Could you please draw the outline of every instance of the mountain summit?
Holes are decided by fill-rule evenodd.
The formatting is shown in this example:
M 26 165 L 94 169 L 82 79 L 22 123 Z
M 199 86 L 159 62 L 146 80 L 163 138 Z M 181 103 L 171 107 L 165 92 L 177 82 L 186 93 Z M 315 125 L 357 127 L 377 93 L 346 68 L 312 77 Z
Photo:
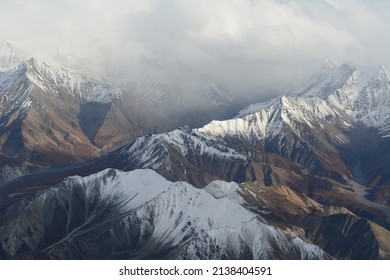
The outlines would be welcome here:
M 32 58 L 24 61 L 15 68 L 6 72 L 0 73 L 0 131 L 1 135 L 0 144 L 1 150 L 8 155 L 14 157 L 20 155 L 29 160 L 50 163 L 56 163 L 90 159 L 97 156 L 102 149 L 114 146 L 123 141 L 140 135 L 142 121 L 136 103 L 120 89 L 83 76 L 60 66 L 51 65 Z

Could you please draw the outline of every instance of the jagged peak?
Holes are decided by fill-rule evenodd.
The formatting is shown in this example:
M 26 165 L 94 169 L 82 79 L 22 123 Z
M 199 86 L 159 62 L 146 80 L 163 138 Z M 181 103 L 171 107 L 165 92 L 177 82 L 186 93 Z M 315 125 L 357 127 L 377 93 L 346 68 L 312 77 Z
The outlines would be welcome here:
M 62 72 L 63 74 L 67 73 L 68 74 L 76 74 L 64 67 L 59 65 L 50 64 L 39 60 L 34 57 L 32 57 L 27 60 L 26 59 L 23 63 L 27 68 L 29 71 L 34 72 L 41 74 L 48 73 L 52 73 L 54 76 L 54 73 L 58 73 Z
M 275 106 L 289 110 L 290 107 L 295 105 L 297 101 L 305 103 L 310 99 L 318 99 L 326 102 L 330 98 L 337 99 L 341 92 L 348 92 L 350 101 L 357 100 L 360 95 L 364 94 L 364 89 L 368 87 L 381 86 L 385 93 L 389 87 L 390 81 L 388 71 L 384 65 L 372 66 L 356 66 L 352 64 L 345 64 L 345 63 L 316 75 L 302 85 L 282 95 L 270 100 L 251 105 L 241 110 L 235 117 L 240 118 L 245 117 Z M 339 106 L 345 101 L 338 100 Z M 330 63 L 335 64 L 329 59 Z
M 20 64 L 25 70 L 28 78 L 31 82 L 45 91 L 45 92 L 56 96 L 60 92 L 67 92 L 79 98 L 82 103 L 94 102 L 101 103 L 110 103 L 115 98 L 122 94 L 122 91 L 118 88 L 94 79 L 86 77 L 83 75 L 66 68 L 64 66 L 42 62 L 33 57 Z

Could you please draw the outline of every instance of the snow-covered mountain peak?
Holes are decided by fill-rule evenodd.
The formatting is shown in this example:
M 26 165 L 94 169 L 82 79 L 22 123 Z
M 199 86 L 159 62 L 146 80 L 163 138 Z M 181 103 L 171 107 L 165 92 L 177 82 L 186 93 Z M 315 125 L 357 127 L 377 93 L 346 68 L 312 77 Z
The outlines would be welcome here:
M 134 162 L 135 166 L 138 168 L 147 168 L 158 169 L 161 165 L 168 169 L 171 167 L 171 160 L 168 156 L 170 150 L 175 149 L 182 157 L 190 157 L 194 154 L 207 155 L 214 157 L 228 158 L 234 160 L 246 160 L 245 156 L 226 146 L 226 143 L 222 143 L 222 140 L 219 141 L 202 133 L 195 129 L 191 131 L 186 131 L 181 129 L 177 129 L 167 133 L 149 135 L 138 138 L 128 145 L 123 148 L 121 152 L 125 157 L 128 156 L 130 161 Z
M 264 223 L 262 218 L 246 209 L 236 201 L 228 197 L 217 198 L 203 189 L 198 189 L 185 182 L 170 182 L 152 170 L 137 170 L 129 172 L 108 169 L 99 173 L 84 177 L 69 177 L 28 202 L 29 213 L 47 203 L 59 209 L 49 208 L 52 213 L 61 213 L 62 222 L 65 226 L 61 230 L 61 242 L 50 244 L 51 250 L 80 238 L 95 241 L 95 236 L 100 235 L 105 237 L 103 242 L 108 242 L 111 251 L 117 247 L 112 245 L 114 241 L 119 241 L 121 251 L 129 250 L 132 255 L 137 251 L 139 257 L 166 253 L 168 258 L 181 259 L 220 259 L 224 258 L 235 259 L 269 259 L 280 258 L 303 259 L 320 259 L 330 257 L 317 246 L 308 244 L 297 238 L 293 238 L 277 228 Z M 229 182 L 215 181 L 211 189 L 226 189 L 228 194 L 235 186 L 229 187 Z M 105 256 L 104 248 L 96 246 L 99 256 Z M 36 225 L 36 220 L 27 219 L 28 223 Z M 12 234 L 18 235 L 20 231 L 13 231 Z M 22 242 L 13 246 L 19 248 Z M 90 250 L 87 246 L 82 249 Z M 53 227 L 44 230 L 50 231 Z
M 129 200 L 122 200 L 122 210 L 126 211 L 135 209 L 151 200 L 168 189 L 172 183 L 168 181 L 154 171 L 149 169 L 139 170 L 135 170 L 131 172 L 123 172 L 119 170 L 107 169 L 98 173 L 85 177 L 74 176 L 65 180 L 68 180 L 67 184 L 73 185 L 78 184 L 83 184 L 87 187 L 85 190 L 88 196 L 97 195 L 102 200 L 116 198 L 120 200 L 125 197 Z M 97 184 L 97 182 L 102 182 L 102 184 Z M 131 188 L 127 187 L 131 184 Z M 97 189 L 96 185 L 100 186 Z
M 343 65 L 329 69 L 327 69 L 307 82 L 300 87 L 285 93 L 285 95 L 291 96 L 295 98 L 301 97 L 302 98 L 310 98 L 315 97 L 326 100 L 335 95 L 341 91 L 349 91 L 351 96 L 353 94 L 355 98 L 366 93 L 367 88 L 380 88 L 387 90 L 389 86 L 389 74 L 384 66 L 356 66 L 348 64 L 343 64 Z
M 13 43 L 9 41 L 7 41 L 5 45 L 3 45 L 0 49 L 0 72 L 1 72 L 7 71 L 15 67 L 24 61 L 26 58 L 25 52 L 20 48 L 18 47 Z
M 191 216 L 193 222 L 206 229 L 225 227 L 239 227 L 241 223 L 250 221 L 253 217 L 251 213 L 226 196 L 222 197 L 218 197 L 218 202 L 215 196 L 209 194 L 212 189 L 225 189 L 225 194 L 233 192 L 237 189 L 237 184 L 220 181 L 215 181 L 209 186 L 209 190 L 200 190 L 185 182 L 180 182 L 172 183 L 154 171 L 149 169 L 139 169 L 129 172 L 125 172 L 113 169 L 107 169 L 98 173 L 85 177 L 74 176 L 66 179 L 65 184 L 69 186 L 80 185 L 84 185 L 87 197 L 91 198 L 95 196 L 102 200 L 117 200 L 121 205 L 121 210 L 124 212 L 134 210 L 147 203 L 154 207 L 156 203 L 158 207 L 176 207 L 186 212 L 187 216 Z M 171 215 L 164 215 L 169 212 L 161 211 L 157 218 L 165 218 L 167 223 L 175 222 L 175 219 L 171 220 Z M 205 221 L 210 220 L 219 220 L 211 224 Z M 203 218 L 205 213 L 211 218 L 208 219 Z M 160 226 L 164 227 L 167 225 L 163 223 Z M 228 186 L 230 191 L 226 190 Z M 229 215 L 225 215 L 228 211 Z
M 79 99 L 81 103 L 95 102 L 98 103 L 109 103 L 116 97 L 121 94 L 121 90 L 118 88 L 103 84 L 95 80 L 87 78 L 80 74 L 58 65 L 53 65 L 39 61 L 33 58 L 23 62 L 27 70 L 27 76 L 30 81 L 47 93 L 56 96 L 60 96 L 66 93 L 70 94 Z
M 389 75 L 385 67 L 381 66 L 370 67 L 366 66 L 353 66 L 344 64 L 338 67 L 329 68 L 305 83 L 300 87 L 272 100 L 252 105 L 240 111 L 235 119 L 219 122 L 213 122 L 200 129 L 210 135 L 220 136 L 245 134 L 247 138 L 256 136 L 261 138 L 270 137 L 280 132 L 283 124 L 293 127 L 293 123 L 299 123 L 314 127 L 320 122 L 336 124 L 346 128 L 352 126 L 354 122 L 370 127 L 378 128 L 384 137 L 390 136 L 390 82 Z
M 276 102 L 281 98 L 281 95 L 270 100 L 257 103 L 249 105 L 249 106 L 239 111 L 235 118 L 240 118 L 259 112 L 264 109 L 270 106 Z
M 276 104 L 282 105 L 288 108 L 293 103 L 297 102 L 303 104 L 312 103 L 315 107 L 320 103 L 324 103 L 323 105 L 333 107 L 351 114 L 359 108 L 367 106 L 374 110 L 376 107 L 370 106 L 374 104 L 379 107 L 383 107 L 387 102 L 388 97 L 390 94 L 390 79 L 387 71 L 384 66 L 376 67 L 360 66 L 358 67 L 350 65 L 345 64 L 323 71 L 321 73 L 299 87 L 291 91 L 280 97 L 277 97 L 269 101 L 252 105 L 240 111 L 237 117 L 240 118 L 263 110 Z M 362 100 L 367 101 L 365 104 Z
M 246 139 L 251 142 L 260 142 L 267 138 L 270 139 L 282 134 L 287 128 L 292 128 L 298 135 L 302 132 L 299 131 L 300 124 L 310 127 L 315 127 L 319 125 L 319 121 L 323 121 L 329 118 L 334 119 L 337 114 L 329 105 L 327 101 L 317 98 L 296 98 L 283 96 L 270 101 L 251 106 L 245 110 L 241 111 L 237 117 L 233 119 L 222 121 L 214 121 L 199 129 L 201 132 L 214 137 L 237 137 Z M 344 123 L 345 127 L 350 124 Z
M 250 141 L 259 140 L 267 138 L 271 139 L 287 128 L 292 128 L 299 136 L 301 128 L 322 126 L 328 123 L 335 124 L 341 128 L 350 127 L 354 122 L 362 123 L 367 126 L 379 128 L 387 136 L 386 130 L 381 128 L 389 127 L 388 123 L 390 118 L 390 85 L 386 69 L 382 67 L 357 67 L 344 64 L 344 65 L 324 71 L 299 88 L 286 95 L 275 98 L 269 101 L 251 105 L 243 110 L 233 119 L 222 121 L 214 121 L 198 130 L 204 133 L 216 137 L 243 137 Z M 346 141 L 346 139 L 338 139 L 337 141 Z

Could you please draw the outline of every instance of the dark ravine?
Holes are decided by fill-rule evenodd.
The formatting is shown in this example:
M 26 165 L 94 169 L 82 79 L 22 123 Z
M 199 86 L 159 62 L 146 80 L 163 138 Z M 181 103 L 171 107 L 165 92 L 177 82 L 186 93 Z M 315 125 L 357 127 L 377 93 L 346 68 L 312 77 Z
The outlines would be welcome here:
M 316 244 L 336 258 L 345 259 L 388 259 L 390 255 L 388 243 L 389 242 L 390 232 L 383 229 L 371 222 L 351 215 L 339 214 L 326 216 L 319 219 L 314 217 L 309 216 L 304 220 L 306 236 Z M 380 229 L 377 232 L 373 227 Z

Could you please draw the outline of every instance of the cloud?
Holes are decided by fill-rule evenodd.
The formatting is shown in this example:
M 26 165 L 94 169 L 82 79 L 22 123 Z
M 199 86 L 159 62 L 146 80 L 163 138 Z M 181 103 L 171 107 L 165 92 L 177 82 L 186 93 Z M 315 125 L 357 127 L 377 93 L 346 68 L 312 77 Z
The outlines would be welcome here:
M 18 41 L 27 46 L 37 55 L 49 57 L 54 56 L 59 48 L 78 57 L 90 57 L 94 67 L 109 71 L 125 72 L 134 66 L 140 58 L 158 56 L 176 59 L 192 69 L 226 86 L 242 92 L 249 92 L 261 89 L 268 90 L 276 86 L 308 74 L 316 69 L 318 62 L 327 56 L 344 59 L 360 64 L 383 64 L 390 67 L 390 57 L 387 52 L 390 47 L 390 3 L 384 0 L 372 1 L 355 0 L 348 1 L 320 0 L 316 1 L 270 0 L 128 0 L 105 1 L 93 0 L 59 0 L 53 1 L 35 0 L 6 0 L 1 2 L 0 19 L 1 29 L 0 38 Z

